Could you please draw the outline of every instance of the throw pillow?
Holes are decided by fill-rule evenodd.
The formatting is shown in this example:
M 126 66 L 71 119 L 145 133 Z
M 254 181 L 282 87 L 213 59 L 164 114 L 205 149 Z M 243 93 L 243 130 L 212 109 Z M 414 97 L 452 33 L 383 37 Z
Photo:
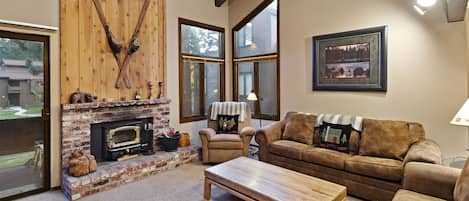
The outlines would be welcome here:
M 286 124 L 285 129 L 283 135 L 283 139 L 290 140 L 310 145 L 313 143 L 313 138 L 314 128 L 316 121 L 316 116 L 310 114 L 302 113 L 290 112 L 285 116 Z
M 407 152 L 409 147 L 413 142 L 413 138 L 409 130 L 409 123 L 400 121 L 391 121 L 377 120 L 365 119 L 363 122 L 362 138 L 361 138 L 359 154 L 363 156 L 371 156 L 388 158 L 402 160 Z
M 330 149 L 346 153 L 349 153 L 349 146 L 351 133 L 352 129 L 351 125 L 342 125 L 323 122 L 321 129 L 321 135 L 320 142 L 318 146 L 322 148 Z
M 224 134 L 237 134 L 238 132 L 238 121 L 239 115 L 217 115 L 217 134 L 223 133 Z

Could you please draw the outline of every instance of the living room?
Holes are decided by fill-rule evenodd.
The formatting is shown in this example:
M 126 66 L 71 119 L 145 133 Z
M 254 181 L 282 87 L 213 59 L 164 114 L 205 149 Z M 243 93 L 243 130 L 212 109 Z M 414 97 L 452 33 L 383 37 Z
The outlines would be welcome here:
M 90 200 L 397 200 L 469 200 L 467 156 L 469 143 L 469 104 L 465 104 L 469 94 L 467 0 L 168 0 L 20 0 L 2 2 L 0 9 L 0 126 L 4 132 L 0 148 L 0 200 Z

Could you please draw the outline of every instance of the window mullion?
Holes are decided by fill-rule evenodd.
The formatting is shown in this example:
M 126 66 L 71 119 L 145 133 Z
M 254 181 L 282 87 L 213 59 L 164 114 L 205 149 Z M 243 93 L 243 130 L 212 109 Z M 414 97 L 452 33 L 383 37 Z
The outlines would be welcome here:
M 259 73 L 259 62 L 254 62 L 254 90 L 258 97 L 258 101 L 255 101 L 254 114 L 260 116 L 261 114 L 260 106 L 261 104 L 262 98 L 260 93 L 260 89 L 259 82 L 260 84 Z
M 200 90 L 200 98 L 199 96 L 200 104 L 200 112 L 201 116 L 205 116 L 205 103 L 206 91 L 205 87 L 206 83 L 205 82 L 206 78 L 205 71 L 205 63 L 199 63 L 200 77 L 200 85 L 201 83 Z

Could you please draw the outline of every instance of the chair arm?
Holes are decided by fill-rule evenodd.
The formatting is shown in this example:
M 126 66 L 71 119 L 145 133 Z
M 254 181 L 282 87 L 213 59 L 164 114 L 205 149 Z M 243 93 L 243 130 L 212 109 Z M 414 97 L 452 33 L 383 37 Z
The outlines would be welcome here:
M 244 156 L 248 156 L 249 152 L 249 147 L 253 136 L 255 135 L 256 131 L 254 128 L 248 127 L 244 127 L 240 132 L 240 136 L 242 140 L 243 144 L 243 154 Z
M 244 127 L 240 132 L 240 134 L 241 138 L 250 137 L 251 137 L 255 135 L 256 131 L 254 128 L 250 127 Z
M 210 140 L 212 136 L 216 135 L 216 131 L 214 129 L 210 128 L 204 128 L 199 131 L 199 135 L 202 141 L 204 140 L 208 141 Z
M 435 142 L 431 140 L 423 140 L 416 143 L 415 143 L 411 146 L 404 159 L 404 164 L 411 162 L 423 162 L 437 164 L 441 164 L 442 162 L 442 154 L 439 145 Z
M 403 184 L 404 189 L 439 198 L 447 200 L 453 200 L 453 193 L 456 182 L 459 175 L 461 171 L 457 169 L 435 164 L 424 163 L 420 162 L 409 162 L 405 167 L 404 173 Z

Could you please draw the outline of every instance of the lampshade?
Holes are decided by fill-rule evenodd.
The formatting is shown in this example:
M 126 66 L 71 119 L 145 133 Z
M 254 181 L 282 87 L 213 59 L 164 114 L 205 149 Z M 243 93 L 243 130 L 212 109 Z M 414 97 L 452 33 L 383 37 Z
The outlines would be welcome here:
M 467 99 L 464 104 L 457 113 L 453 119 L 450 123 L 454 125 L 463 126 L 469 126 L 469 99 Z
M 248 95 L 247 98 L 248 101 L 257 101 L 258 100 L 257 96 L 254 91 L 253 89 Z

